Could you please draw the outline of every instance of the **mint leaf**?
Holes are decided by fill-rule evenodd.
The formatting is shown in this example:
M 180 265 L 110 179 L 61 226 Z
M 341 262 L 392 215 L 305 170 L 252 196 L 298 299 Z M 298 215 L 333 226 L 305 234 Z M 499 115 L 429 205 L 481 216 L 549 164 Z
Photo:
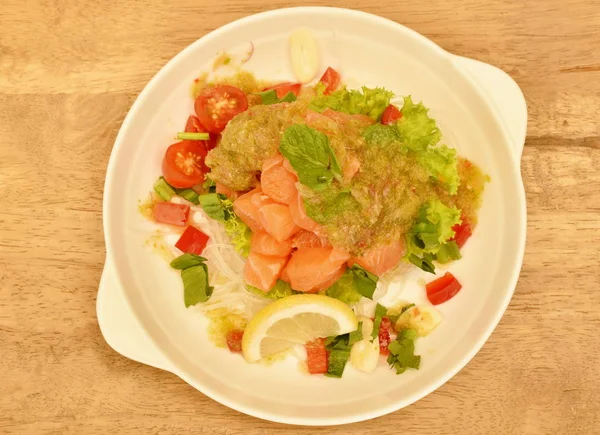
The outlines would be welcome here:
M 207 301 L 213 293 L 213 287 L 209 286 L 208 279 L 208 269 L 205 263 L 198 265 L 189 267 L 181 271 L 181 276 L 183 281 L 184 291 L 184 301 L 186 308 L 201 302 Z
M 321 112 L 328 108 L 337 111 L 349 114 L 362 114 L 371 117 L 373 120 L 378 121 L 394 94 L 390 91 L 380 88 L 372 88 L 362 87 L 362 92 L 358 90 L 348 90 L 344 88 L 327 95 L 323 95 L 323 89 L 317 89 L 318 95 L 309 103 L 309 108 L 316 111 Z
M 415 346 L 414 341 L 418 335 L 415 330 L 407 329 L 399 332 L 397 339 L 388 346 L 389 354 L 387 361 L 391 368 L 396 369 L 396 373 L 399 374 L 403 373 L 408 368 L 419 369 L 421 357 L 414 354 Z
M 171 261 L 170 266 L 175 269 L 182 270 L 194 266 L 200 265 L 207 261 L 206 258 L 196 255 L 189 253 L 185 253 Z
M 303 124 L 296 124 L 287 128 L 283 134 L 280 144 L 279 149 L 283 156 L 287 158 L 294 169 L 297 173 L 301 183 L 315 190 L 322 190 L 329 186 L 334 178 L 342 178 L 341 169 L 336 157 L 329 144 L 329 141 L 326 135 Z

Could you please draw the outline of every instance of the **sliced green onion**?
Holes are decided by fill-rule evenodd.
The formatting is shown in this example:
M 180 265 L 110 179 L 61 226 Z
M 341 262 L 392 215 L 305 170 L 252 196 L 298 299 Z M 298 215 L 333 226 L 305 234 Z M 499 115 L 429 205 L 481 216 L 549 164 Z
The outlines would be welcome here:
M 379 334 L 380 327 L 382 319 L 385 315 L 387 312 L 387 308 L 378 303 L 376 307 L 374 321 L 373 329 L 371 334 L 372 340 L 378 338 Z
M 273 89 L 265 91 L 258 93 L 261 98 L 261 100 L 262 104 L 267 105 L 273 104 L 277 102 L 278 100 L 276 91 Z
M 378 277 L 363 268 L 359 264 L 354 264 L 351 269 L 354 276 L 354 285 L 357 292 L 368 299 L 372 299 L 378 281 Z
M 196 192 L 191 189 L 184 189 L 178 191 L 178 195 L 192 203 L 196 205 L 200 204 L 199 203 L 199 196 Z
M 154 190 L 161 199 L 165 201 L 169 201 L 176 193 L 174 189 L 167 183 L 165 179 L 161 175 L 158 179 L 153 186 Z
M 175 269 L 181 270 L 186 269 L 190 267 L 197 266 L 203 264 L 206 260 L 206 258 L 189 253 L 185 253 L 171 261 L 170 266 Z
M 209 140 L 210 138 L 209 133 L 205 133 L 185 132 L 178 132 L 177 135 L 177 139 L 182 140 Z
M 335 349 L 329 352 L 328 369 L 326 376 L 330 377 L 341 378 L 343 374 L 345 366 L 350 356 L 350 350 L 343 350 Z

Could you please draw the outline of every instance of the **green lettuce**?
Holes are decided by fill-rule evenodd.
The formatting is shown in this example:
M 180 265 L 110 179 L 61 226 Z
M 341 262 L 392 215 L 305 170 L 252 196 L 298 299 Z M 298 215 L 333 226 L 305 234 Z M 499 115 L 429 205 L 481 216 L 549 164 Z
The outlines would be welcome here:
M 362 87 L 362 92 L 358 90 L 350 90 L 343 88 L 328 95 L 324 95 L 321 91 L 309 104 L 309 108 L 316 111 L 321 112 L 328 108 L 337 111 L 349 114 L 362 114 L 371 117 L 373 120 L 378 121 L 385 109 L 389 104 L 394 95 L 392 92 L 382 88 L 372 88 Z
M 302 124 L 296 124 L 287 128 L 284 132 L 280 143 L 279 150 L 283 156 L 287 158 L 298 175 L 299 181 L 306 186 L 318 191 L 321 191 L 330 186 L 333 179 L 341 179 L 342 175 L 341 167 L 335 154 L 330 146 L 327 136 L 321 132 Z
M 428 116 L 428 109 L 422 103 L 414 104 L 410 95 L 404 98 L 404 103 L 401 109 L 402 117 L 396 122 L 396 127 L 404 142 L 413 150 L 423 150 L 438 143 L 441 139 L 441 133 L 434 119 Z
M 223 223 L 226 231 L 234 247 L 239 254 L 247 257 L 249 253 L 252 233 L 248 226 L 242 222 L 233 209 L 233 202 L 224 195 L 215 193 L 209 193 L 198 196 L 198 200 L 200 205 L 209 217 Z
M 282 280 L 278 280 L 273 288 L 269 292 L 265 292 L 258 288 L 250 285 L 246 285 L 246 287 L 251 293 L 271 299 L 279 299 L 299 293 L 295 291 L 291 288 L 290 284 Z
M 417 161 L 428 171 L 429 175 L 446 188 L 451 195 L 456 194 L 460 181 L 458 170 L 458 161 L 455 149 L 450 148 L 445 145 L 441 145 L 427 149 L 417 154 Z

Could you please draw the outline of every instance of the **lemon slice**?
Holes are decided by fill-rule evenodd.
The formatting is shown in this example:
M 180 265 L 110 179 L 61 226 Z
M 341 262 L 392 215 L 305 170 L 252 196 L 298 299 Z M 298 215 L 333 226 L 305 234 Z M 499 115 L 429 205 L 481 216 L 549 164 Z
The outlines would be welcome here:
M 276 301 L 261 310 L 249 323 L 244 333 L 242 345 L 243 355 L 248 362 L 255 362 L 261 359 L 288 349 L 297 344 L 304 344 L 317 338 L 340 335 L 351 332 L 357 329 L 358 323 L 357 318 L 351 308 L 339 300 L 321 295 L 304 294 L 290 296 Z

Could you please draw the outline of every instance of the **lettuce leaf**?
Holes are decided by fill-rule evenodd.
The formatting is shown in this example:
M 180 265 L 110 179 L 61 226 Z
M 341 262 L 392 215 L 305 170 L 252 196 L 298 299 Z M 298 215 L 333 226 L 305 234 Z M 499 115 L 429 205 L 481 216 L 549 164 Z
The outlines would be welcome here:
M 411 149 L 416 151 L 425 149 L 438 143 L 441 139 L 441 133 L 434 119 L 428 116 L 428 109 L 422 103 L 414 104 L 410 95 L 404 98 L 404 103 L 401 110 L 402 116 L 397 122 L 396 127 L 403 140 Z
M 460 183 L 460 179 L 458 171 L 458 161 L 455 149 L 450 148 L 445 145 L 441 145 L 427 149 L 417 154 L 417 161 L 428 171 L 429 175 L 444 186 L 448 191 L 452 195 L 456 194 Z
M 377 122 L 381 117 L 382 113 L 389 104 L 394 95 L 392 92 L 382 88 L 368 88 L 363 86 L 362 91 L 343 88 L 328 95 L 324 95 L 317 87 L 318 96 L 309 103 L 309 108 L 316 111 L 321 112 L 328 108 L 337 111 L 349 114 L 360 114 L 367 115 Z
M 300 293 L 293 290 L 290 285 L 286 281 L 278 280 L 273 288 L 269 292 L 265 292 L 260 289 L 246 284 L 246 288 L 252 293 L 274 300 Z
M 327 136 L 321 132 L 302 124 L 296 124 L 287 128 L 284 132 L 280 143 L 279 150 L 283 156 L 287 158 L 294 169 L 297 173 L 301 183 L 315 190 L 320 191 L 331 185 L 333 178 L 341 179 L 342 176 L 341 167 L 338 160 L 329 144 Z
M 237 252 L 242 256 L 247 257 L 249 253 L 252 233 L 248 226 L 242 222 L 233 210 L 233 202 L 224 195 L 215 193 L 209 193 L 198 196 L 198 200 L 200 205 L 209 217 L 223 223 L 227 234 L 230 238 L 233 245 Z

